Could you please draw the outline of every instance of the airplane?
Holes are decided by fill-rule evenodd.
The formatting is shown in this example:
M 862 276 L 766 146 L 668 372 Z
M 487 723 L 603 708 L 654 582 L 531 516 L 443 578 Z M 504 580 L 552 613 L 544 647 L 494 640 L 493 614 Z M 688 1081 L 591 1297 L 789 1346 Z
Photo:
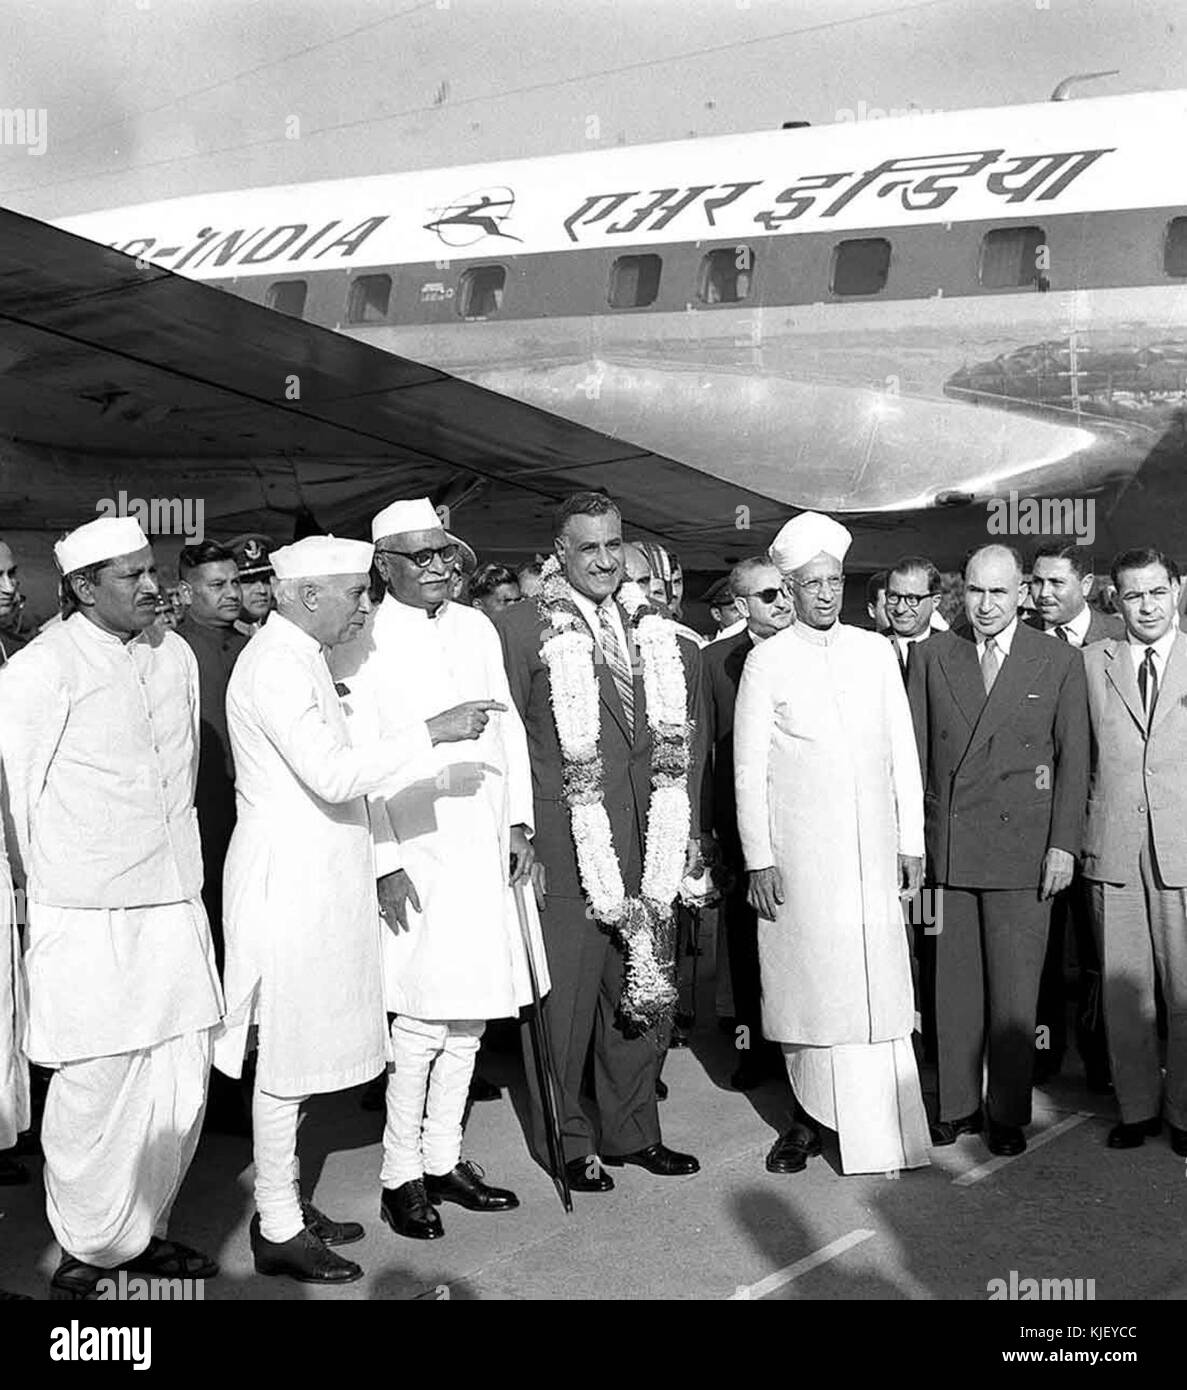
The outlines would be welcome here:
M 135 315 L 145 287 L 170 283 L 176 321 L 158 312 L 151 330 L 184 358 L 190 336 L 217 343 L 218 381 L 235 381 L 237 355 L 264 369 L 250 339 L 268 338 L 277 357 L 269 406 L 283 416 L 280 366 L 333 360 L 321 389 L 339 403 L 388 400 L 383 429 L 370 420 L 368 446 L 315 437 L 271 421 L 217 446 L 219 465 L 154 426 L 149 382 L 134 390 L 140 460 L 151 437 L 183 460 L 219 518 L 266 526 L 310 504 L 319 524 L 359 525 L 372 501 L 400 486 L 422 486 L 453 507 L 453 525 L 491 559 L 547 547 L 546 502 L 578 482 L 623 495 L 625 520 L 679 550 L 687 568 L 716 569 L 761 548 L 794 509 L 828 510 L 852 526 L 854 567 L 873 569 L 911 549 L 948 564 L 994 534 L 1026 547 L 1040 525 L 1062 527 L 1101 556 L 1148 541 L 1186 559 L 1187 175 L 1173 155 L 1187 132 L 1187 91 L 1170 91 L 836 123 L 479 165 L 193 196 L 61 219 L 56 228 L 121 254 L 126 268 L 98 274 L 106 311 L 119 314 L 143 372 L 159 353 Z M 399 447 L 403 425 L 384 358 L 410 373 L 435 371 L 442 398 L 471 412 L 469 447 L 435 459 L 430 427 L 415 465 Z M 58 396 L 55 432 L 22 416 L 24 447 L 86 453 L 87 435 Z M 234 319 L 176 288 L 177 277 L 225 292 L 271 316 Z M 551 472 L 542 456 L 514 459 L 518 428 L 561 449 Z M 337 475 L 287 487 L 296 452 Z M 97 395 L 105 422 L 122 412 L 119 381 Z M 11 439 L 10 410 L 0 335 L 0 426 Z M 74 273 L 65 289 L 94 304 L 87 273 Z M 11 514 L 11 481 L 0 458 L 0 516 Z M 10 319 L 10 275 L 0 274 L 0 319 Z M 68 267 L 71 250 L 61 242 L 53 263 Z M 37 514 L 25 482 L 23 517 Z M 161 474 L 141 468 L 141 492 Z M 45 381 L 34 356 L 21 369 Z M 39 238 L 26 228 L 26 261 Z

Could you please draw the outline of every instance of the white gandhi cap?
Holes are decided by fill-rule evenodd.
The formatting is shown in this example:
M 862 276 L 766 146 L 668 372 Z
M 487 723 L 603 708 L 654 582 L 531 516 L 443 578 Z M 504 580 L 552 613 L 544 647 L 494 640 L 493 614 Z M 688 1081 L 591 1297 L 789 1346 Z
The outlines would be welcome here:
M 367 574 L 370 569 L 374 548 L 370 543 L 326 535 L 308 537 L 271 552 L 270 562 L 277 580 L 306 578 L 350 574 Z
M 768 554 L 780 571 L 786 574 L 795 571 L 823 552 L 842 562 L 852 542 L 851 534 L 844 526 L 827 516 L 813 512 L 804 512 L 785 524 L 769 548 Z
M 385 537 L 423 531 L 443 529 L 442 522 L 428 498 L 397 500 L 374 516 L 372 523 L 372 537 L 375 542 Z
M 85 524 L 71 532 L 54 546 L 55 557 L 62 575 L 68 575 L 84 567 L 140 551 L 151 544 L 135 517 L 110 517 L 104 516 Z

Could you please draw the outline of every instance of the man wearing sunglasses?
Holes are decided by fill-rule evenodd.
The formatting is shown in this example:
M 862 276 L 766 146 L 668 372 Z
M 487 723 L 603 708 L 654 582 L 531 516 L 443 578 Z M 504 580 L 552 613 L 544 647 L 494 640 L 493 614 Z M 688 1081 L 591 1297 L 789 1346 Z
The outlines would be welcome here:
M 707 762 L 702 801 L 702 831 L 707 839 L 711 835 L 723 867 L 732 880 L 722 903 L 722 917 L 734 1005 L 738 1064 L 731 1077 L 733 1088 L 748 1091 L 782 1070 L 780 1053 L 762 1040 L 756 913 L 747 901 L 747 881 L 738 831 L 734 775 L 733 733 L 736 696 L 746 659 L 756 646 L 792 625 L 795 609 L 777 568 L 764 555 L 738 561 L 729 577 L 730 605 L 727 616 L 741 618 L 742 631 L 704 647 L 702 658 L 703 719 L 711 760 Z
M 531 777 L 526 737 L 509 692 L 498 635 L 486 615 L 450 599 L 451 582 L 464 551 L 444 529 L 428 499 L 393 502 L 372 520 L 376 567 L 385 587 L 385 596 L 359 636 L 333 653 L 334 676 L 359 696 L 356 711 L 374 711 L 383 734 L 405 728 L 439 709 L 469 702 L 483 710 L 481 734 L 474 744 L 436 746 L 415 783 L 375 807 L 376 863 L 384 931 L 384 1003 L 395 1018 L 391 1031 L 394 1066 L 387 1085 L 381 1208 L 383 1218 L 399 1235 L 427 1241 L 444 1233 L 435 1205 L 447 1201 L 477 1212 L 507 1211 L 519 1205 L 514 1193 L 485 1184 L 480 1168 L 461 1158 L 462 1120 L 481 1037 L 487 1019 L 513 1017 L 531 998 L 528 970 L 511 884 L 528 880 L 533 861 Z M 541 950 L 541 988 L 549 984 Z

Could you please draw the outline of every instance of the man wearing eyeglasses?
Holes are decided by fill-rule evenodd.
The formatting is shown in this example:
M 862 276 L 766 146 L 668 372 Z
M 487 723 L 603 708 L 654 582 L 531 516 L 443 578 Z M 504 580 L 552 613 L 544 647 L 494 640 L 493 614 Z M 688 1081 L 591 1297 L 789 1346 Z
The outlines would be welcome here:
M 731 600 L 728 616 L 741 619 L 742 631 L 704 647 L 702 655 L 702 702 L 706 741 L 711 754 L 703 783 L 702 806 L 702 833 L 713 840 L 724 871 L 734 880 L 724 896 L 722 911 L 735 1016 L 738 1064 L 730 1079 L 735 1090 L 751 1090 L 780 1068 L 777 1050 L 772 1068 L 772 1047 L 763 1041 L 756 913 L 747 900 L 747 879 L 738 831 L 733 740 L 736 695 L 746 660 L 754 648 L 785 629 L 794 621 L 794 607 L 778 569 L 766 556 L 755 556 L 736 563 L 729 577 Z
M 844 1173 L 896 1171 L 929 1163 L 927 1124 L 912 1043 L 914 1002 L 901 899 L 917 892 L 922 872 L 923 811 L 919 769 L 907 701 L 889 646 L 880 635 L 839 623 L 850 532 L 831 518 L 807 511 L 784 526 L 769 553 L 795 593 L 796 622 L 755 648 L 745 660 L 735 708 L 734 751 L 739 834 L 749 875 L 749 900 L 757 913 L 764 1035 L 782 1044 L 791 1087 L 799 1107 L 795 1120 L 767 1155 L 768 1171 L 795 1174 L 823 1149 L 819 1125 L 836 1131 Z
M 904 683 L 907 679 L 909 658 L 913 647 L 927 638 L 932 629 L 932 621 L 940 591 L 940 573 L 929 559 L 921 556 L 907 556 L 897 562 L 888 574 L 885 592 L 885 611 L 889 627 L 887 635 L 892 644 Z
M 376 567 L 387 592 L 359 636 L 332 653 L 334 676 L 359 695 L 355 716 L 374 710 L 381 735 L 407 728 L 436 710 L 470 702 L 484 711 L 480 736 L 474 744 L 437 746 L 414 783 L 373 809 L 380 902 L 384 918 L 384 981 L 394 1060 L 387 1087 L 381 1207 L 384 1220 L 400 1235 L 428 1241 L 444 1234 L 435 1205 L 448 1201 L 475 1212 L 502 1212 L 519 1206 L 514 1193 L 484 1183 L 481 1169 L 461 1158 L 462 1120 L 485 1020 L 516 1016 L 532 995 L 511 883 L 527 882 L 534 859 L 531 778 L 525 732 L 511 700 L 497 632 L 485 614 L 450 600 L 450 587 L 460 555 L 457 539 L 447 534 L 428 499 L 393 502 L 372 520 Z M 548 984 L 541 947 L 538 971 Z
M 1126 636 L 1094 644 L 1085 654 L 1092 733 L 1092 761 L 1083 861 L 1090 908 L 1102 950 L 1104 999 L 1109 1055 L 1121 1117 L 1106 1140 L 1109 1148 L 1133 1148 L 1159 1133 L 1165 1116 L 1174 1153 L 1187 1157 L 1187 777 L 1187 637 L 1178 629 L 1178 606 L 1182 587 L 1176 562 L 1154 549 L 1138 549 L 1120 554 L 1111 566 Z M 1161 1072 L 1156 1024 L 1156 990 L 1159 984 L 1166 1007 L 1167 1031 L 1165 1081 Z

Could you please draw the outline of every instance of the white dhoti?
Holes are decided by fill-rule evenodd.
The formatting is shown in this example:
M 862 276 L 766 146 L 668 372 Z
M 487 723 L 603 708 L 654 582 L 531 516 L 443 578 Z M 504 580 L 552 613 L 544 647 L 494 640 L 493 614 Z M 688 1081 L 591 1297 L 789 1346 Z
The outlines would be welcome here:
M 886 1173 L 929 1164 L 929 1133 L 911 1038 L 907 1037 L 876 1043 L 819 1047 L 785 1044 L 783 1048 L 791 1087 L 804 1110 L 819 1123 L 837 1132 L 843 1173 Z
M 23 979 L 19 957 L 19 946 L 11 890 L 0 878 L 0 1152 L 14 1146 L 18 1136 L 30 1124 L 28 1070 L 22 1047 L 25 1028 Z
M 461 1159 L 462 1121 L 475 1062 L 485 1025 L 483 1021 L 428 1022 L 400 1014 L 394 1021 L 391 1032 L 395 1066 L 388 1078 L 381 1185 L 393 1189 L 428 1174 L 443 1176 L 452 1170 Z
M 50 1083 L 42 1129 L 48 1219 L 62 1250 L 88 1264 L 110 1269 L 141 1254 L 154 1235 L 165 1239 L 171 1209 L 196 1148 L 204 1109 L 210 1056 L 209 1030 L 176 1037 L 140 1051 L 62 1064 Z

